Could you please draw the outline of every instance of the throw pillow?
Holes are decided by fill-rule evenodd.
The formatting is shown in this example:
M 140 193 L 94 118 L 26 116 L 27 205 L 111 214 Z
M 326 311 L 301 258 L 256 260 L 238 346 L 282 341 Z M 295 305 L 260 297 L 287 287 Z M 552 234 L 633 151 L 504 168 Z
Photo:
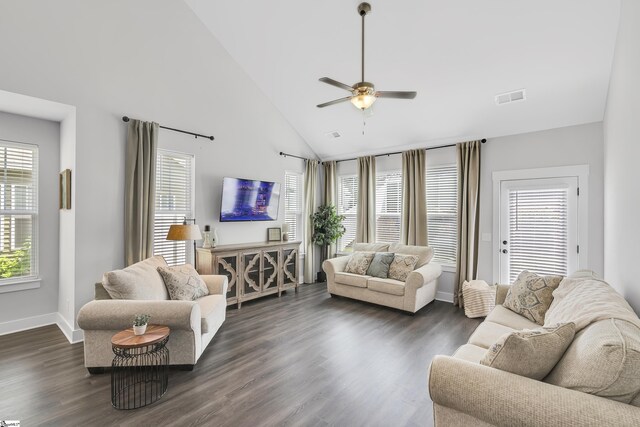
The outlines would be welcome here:
M 158 267 L 158 271 L 162 277 L 172 300 L 185 300 L 190 301 L 198 299 L 209 294 L 207 286 L 194 268 L 189 264 L 170 267 Z
M 389 270 L 389 278 L 397 280 L 404 282 L 407 280 L 407 276 L 414 270 L 416 265 L 418 261 L 418 256 L 413 255 L 395 254 Z
M 484 365 L 537 380 L 543 380 L 560 360 L 574 338 L 575 326 L 572 322 L 551 327 L 511 332 L 500 337 L 497 342 L 490 347 L 480 363 Z
M 521 315 L 538 324 L 543 325 L 546 313 L 553 301 L 553 292 L 558 286 L 564 277 L 560 276 L 539 276 L 536 274 L 525 270 L 520 274 L 507 293 L 503 306 Z
M 157 267 L 166 267 L 167 264 L 162 256 L 154 256 L 129 266 L 121 270 L 115 270 L 104 274 L 102 284 L 112 299 L 137 300 L 165 300 L 169 299 L 168 293 L 162 278 L 157 271 Z
M 389 270 L 391 264 L 394 258 L 394 254 L 387 252 L 380 252 L 375 254 L 367 270 L 367 275 L 370 276 L 384 279 L 388 278 Z
M 365 275 L 370 264 L 375 254 L 371 252 L 356 252 L 351 255 L 346 267 L 345 272 L 355 274 L 361 275 Z

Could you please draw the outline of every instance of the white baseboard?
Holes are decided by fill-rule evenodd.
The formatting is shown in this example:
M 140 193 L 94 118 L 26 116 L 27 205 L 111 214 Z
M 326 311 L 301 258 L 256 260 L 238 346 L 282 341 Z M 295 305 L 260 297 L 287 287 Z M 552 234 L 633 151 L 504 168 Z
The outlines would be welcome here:
M 70 343 L 75 343 L 83 341 L 83 331 L 80 329 L 73 329 L 60 313 L 56 312 L 0 323 L 0 335 L 4 335 L 41 327 L 56 324 L 63 333 Z
M 442 292 L 438 291 L 436 294 L 435 299 L 439 301 L 450 302 L 448 303 L 453 303 L 453 293 L 446 292 Z

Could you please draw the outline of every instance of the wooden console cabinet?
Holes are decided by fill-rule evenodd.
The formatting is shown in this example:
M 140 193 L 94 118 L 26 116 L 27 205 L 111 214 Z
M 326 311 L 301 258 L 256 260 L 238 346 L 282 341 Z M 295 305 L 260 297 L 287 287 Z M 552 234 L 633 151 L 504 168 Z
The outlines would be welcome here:
M 227 294 L 227 301 L 229 305 L 237 303 L 238 307 L 245 301 L 276 293 L 280 296 L 283 290 L 292 289 L 298 290 L 300 264 L 299 256 L 300 240 L 290 242 L 274 242 L 228 245 L 223 245 L 208 249 L 197 248 L 197 269 L 200 274 L 217 274 L 227 276 L 229 283 Z

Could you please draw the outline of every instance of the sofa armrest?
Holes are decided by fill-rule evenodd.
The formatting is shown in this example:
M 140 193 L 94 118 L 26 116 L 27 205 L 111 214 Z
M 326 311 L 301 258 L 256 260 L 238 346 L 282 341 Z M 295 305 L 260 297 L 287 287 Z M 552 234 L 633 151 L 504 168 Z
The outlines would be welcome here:
M 511 285 L 496 284 L 496 295 L 495 304 L 497 305 L 501 305 L 505 302 L 506 296 L 511 286 Z
M 94 300 L 84 305 L 78 313 L 78 325 L 85 330 L 118 330 L 132 327 L 133 321 L 136 314 L 147 314 L 151 316 L 150 323 L 164 325 L 176 330 L 191 330 L 200 334 L 201 314 L 199 305 L 193 301 L 163 300 L 157 301 L 153 300 Z
M 429 374 L 429 391 L 432 401 L 436 404 L 459 411 L 496 426 L 599 426 L 615 424 L 617 426 L 640 426 L 640 409 L 630 405 L 577 391 L 564 388 L 481 365 L 447 356 L 436 356 L 431 363 Z
M 346 268 L 346 266 L 350 257 L 348 256 L 341 256 L 339 257 L 333 258 L 325 260 L 322 264 L 322 268 L 327 275 L 332 275 L 338 272 L 343 272 Z
M 417 289 L 435 280 L 441 276 L 442 270 L 440 264 L 434 262 L 430 262 L 415 270 L 408 274 L 405 286 L 412 289 Z
M 227 276 L 221 275 L 201 275 L 201 277 L 207 286 L 210 294 L 226 295 L 228 288 L 228 280 Z

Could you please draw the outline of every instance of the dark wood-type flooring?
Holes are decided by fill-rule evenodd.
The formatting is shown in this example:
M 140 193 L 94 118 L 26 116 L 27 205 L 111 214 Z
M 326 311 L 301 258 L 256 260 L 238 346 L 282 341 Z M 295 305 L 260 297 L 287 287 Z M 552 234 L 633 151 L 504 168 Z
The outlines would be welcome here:
M 287 425 L 298 426 L 423 426 L 432 424 L 432 407 L 427 388 L 427 370 L 433 355 L 449 354 L 466 341 L 480 321 L 465 318 L 463 311 L 443 302 L 435 301 L 413 316 L 398 311 L 343 298 L 329 298 L 324 284 L 302 286 L 298 294 L 288 291 L 281 299 L 269 297 L 243 305 L 241 311 L 230 307 L 226 322 L 206 350 L 192 372 L 171 369 L 168 390 L 164 397 L 149 407 L 131 411 L 119 411 L 110 406 L 110 373 L 90 376 L 83 366 L 83 343 L 70 345 L 55 325 L 0 337 L 0 419 L 20 419 L 23 426 L 43 425 L 56 426 L 160 425 L 263 426 Z

